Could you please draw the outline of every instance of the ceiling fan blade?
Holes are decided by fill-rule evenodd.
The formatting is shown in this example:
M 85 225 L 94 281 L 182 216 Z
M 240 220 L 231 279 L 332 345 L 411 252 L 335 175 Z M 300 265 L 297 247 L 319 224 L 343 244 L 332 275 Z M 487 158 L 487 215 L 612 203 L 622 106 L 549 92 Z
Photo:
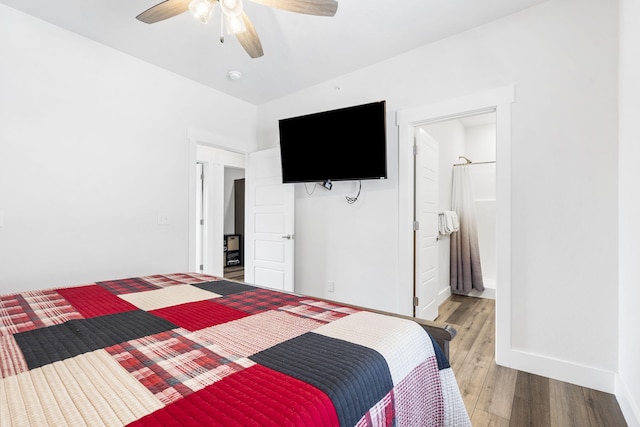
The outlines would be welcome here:
M 320 16 L 334 16 L 338 7 L 338 3 L 334 0 L 250 0 L 256 3 L 275 8 L 289 11 L 299 13 Z
M 264 55 L 263 49 L 259 38 L 254 26 L 245 12 L 243 11 L 241 14 L 242 19 L 246 28 L 246 31 L 236 34 L 237 39 L 248 54 L 252 58 L 256 58 L 260 57 Z
M 178 15 L 188 10 L 190 0 L 166 0 L 148 9 L 137 16 L 136 19 L 149 24 L 161 21 Z

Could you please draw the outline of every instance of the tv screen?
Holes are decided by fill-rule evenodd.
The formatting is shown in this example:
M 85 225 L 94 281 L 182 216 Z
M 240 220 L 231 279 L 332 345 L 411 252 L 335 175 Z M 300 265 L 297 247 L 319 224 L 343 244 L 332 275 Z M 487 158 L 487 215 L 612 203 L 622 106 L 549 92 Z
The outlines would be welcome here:
M 280 145 L 283 183 L 377 179 L 387 179 L 386 150 L 386 129 L 385 100 L 371 103 L 279 120 Z

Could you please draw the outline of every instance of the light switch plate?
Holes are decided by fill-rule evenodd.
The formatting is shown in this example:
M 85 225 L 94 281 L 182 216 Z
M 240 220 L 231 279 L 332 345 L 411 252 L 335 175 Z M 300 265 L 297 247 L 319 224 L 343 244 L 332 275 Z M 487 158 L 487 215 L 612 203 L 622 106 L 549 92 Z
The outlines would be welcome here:
M 160 225 L 168 225 L 170 224 L 169 215 L 165 213 L 161 213 L 159 214 L 158 215 L 158 219 L 157 224 Z

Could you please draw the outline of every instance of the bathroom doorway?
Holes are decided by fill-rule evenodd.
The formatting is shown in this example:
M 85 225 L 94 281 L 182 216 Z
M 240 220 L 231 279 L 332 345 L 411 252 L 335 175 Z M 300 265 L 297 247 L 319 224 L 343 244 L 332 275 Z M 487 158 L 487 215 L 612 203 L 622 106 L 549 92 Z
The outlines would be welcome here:
M 494 112 L 496 124 L 495 132 L 496 162 L 495 242 L 496 259 L 500 260 L 496 267 L 496 363 L 509 367 L 511 363 L 511 185 L 511 107 L 515 99 L 515 86 L 506 86 L 484 92 L 398 111 L 396 117 L 399 133 L 399 248 L 398 252 L 399 280 L 404 283 L 413 284 L 415 275 L 414 244 L 415 225 L 414 184 L 414 160 L 413 151 L 416 129 L 423 126 L 485 113 Z M 399 293 L 407 312 L 414 312 L 416 301 L 415 288 L 411 287 Z
M 415 317 L 433 320 L 438 317 L 438 306 L 451 295 L 451 240 L 457 236 L 457 232 L 442 226 L 445 213 L 452 211 L 452 176 L 455 167 L 467 167 L 470 180 L 470 190 L 474 201 L 470 201 L 479 247 L 478 255 L 482 271 L 482 281 L 477 284 L 480 290 L 473 289 L 466 295 L 495 299 L 497 266 L 495 225 L 496 203 L 496 138 L 495 111 L 417 126 L 415 130 L 414 181 L 415 194 L 414 198 L 415 220 L 417 224 L 414 237 L 414 257 Z

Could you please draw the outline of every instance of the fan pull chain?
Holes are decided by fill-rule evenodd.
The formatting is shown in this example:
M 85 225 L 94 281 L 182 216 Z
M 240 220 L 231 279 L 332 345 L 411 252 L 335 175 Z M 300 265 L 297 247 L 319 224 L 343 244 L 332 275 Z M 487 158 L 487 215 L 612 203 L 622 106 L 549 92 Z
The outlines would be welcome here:
M 223 43 L 224 43 L 224 13 L 221 12 L 220 14 L 221 18 L 220 23 L 220 28 L 221 32 L 220 33 L 220 42 Z

